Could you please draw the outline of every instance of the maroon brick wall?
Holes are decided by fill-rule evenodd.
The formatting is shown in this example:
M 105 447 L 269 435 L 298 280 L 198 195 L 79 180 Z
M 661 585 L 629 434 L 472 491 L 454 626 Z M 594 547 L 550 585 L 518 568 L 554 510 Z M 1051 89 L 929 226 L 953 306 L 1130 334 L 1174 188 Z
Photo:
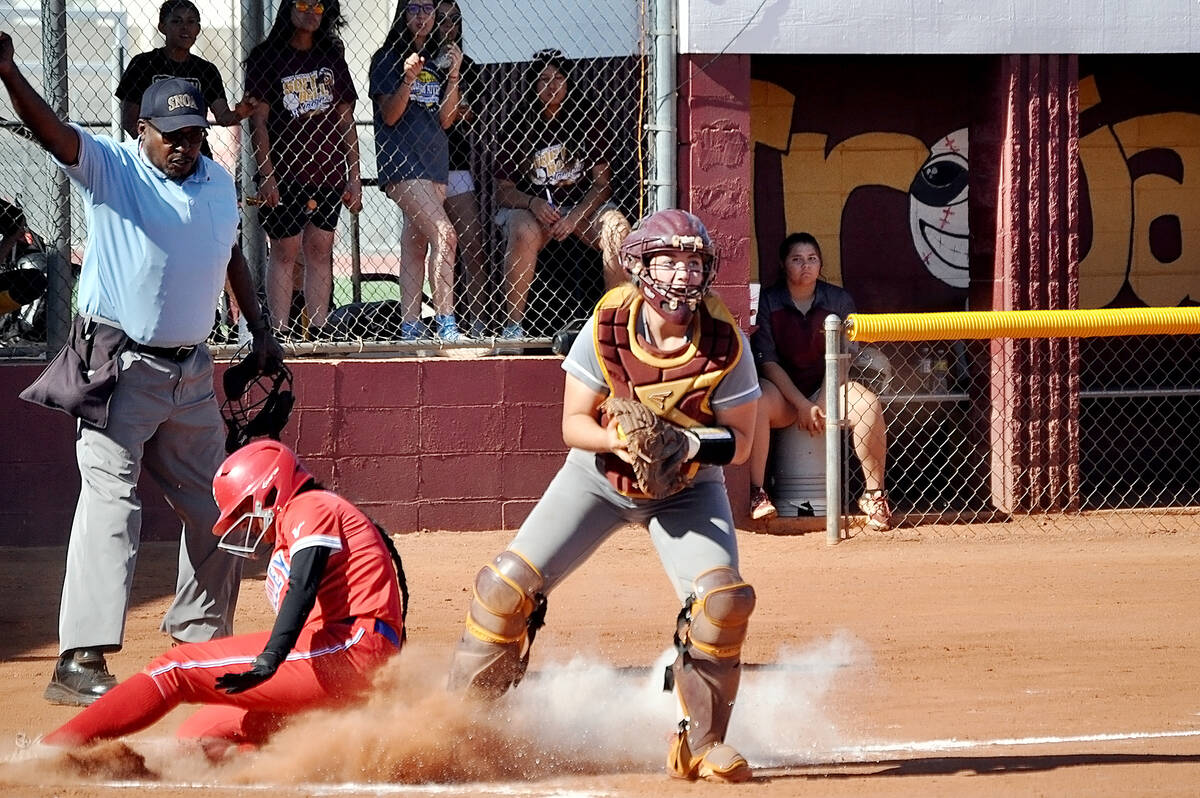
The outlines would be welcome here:
M 752 227 L 750 198 L 753 185 L 752 164 L 750 156 L 750 57 L 745 55 L 682 56 L 679 61 L 680 96 L 679 101 L 678 205 L 705 220 L 721 258 L 715 288 L 747 331 L 749 319 L 750 246 Z M 744 525 L 749 501 L 749 477 L 747 468 L 726 468 L 726 480 L 735 518 Z
M 560 432 L 563 375 L 558 357 L 458 361 L 449 359 L 346 361 L 302 360 L 289 363 L 295 377 L 297 404 L 284 438 L 328 486 L 347 495 L 392 531 L 516 529 L 537 500 L 566 455 Z M 8 496 L 0 508 L 0 545 L 59 545 L 66 542 L 80 481 L 74 458 L 74 423 L 65 416 L 19 401 L 18 392 L 38 375 L 41 365 L 0 364 L 0 413 L 8 439 L 0 451 L 0 463 Z M 149 477 L 139 485 L 144 504 L 144 537 L 150 540 L 173 539 L 179 526 Z

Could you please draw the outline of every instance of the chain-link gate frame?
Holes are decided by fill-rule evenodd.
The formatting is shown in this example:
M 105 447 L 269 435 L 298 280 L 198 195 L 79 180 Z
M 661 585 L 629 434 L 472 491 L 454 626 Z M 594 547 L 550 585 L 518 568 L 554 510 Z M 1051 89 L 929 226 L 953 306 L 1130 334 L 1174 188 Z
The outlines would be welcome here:
M 826 321 L 826 373 L 825 504 L 827 543 L 836 544 L 862 518 L 851 514 L 864 485 L 852 447 L 847 445 L 843 390 L 828 390 L 852 379 L 867 381 L 883 402 L 888 432 L 887 488 L 896 524 L 907 526 L 984 523 L 1029 523 L 1031 527 L 1082 528 L 1099 524 L 1114 528 L 1142 530 L 1196 523 L 1200 513 L 1200 308 L 1141 308 L 1094 311 L 1038 311 L 995 313 L 856 314 L 845 322 L 832 314 Z M 878 351 L 876 374 L 854 371 L 852 353 L 863 342 Z M 795 466 L 775 463 L 775 475 Z

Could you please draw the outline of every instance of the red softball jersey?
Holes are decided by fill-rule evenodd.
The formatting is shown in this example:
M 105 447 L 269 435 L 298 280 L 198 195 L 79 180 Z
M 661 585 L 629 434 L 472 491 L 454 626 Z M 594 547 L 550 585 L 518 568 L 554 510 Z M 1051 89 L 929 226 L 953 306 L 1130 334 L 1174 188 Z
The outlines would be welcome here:
M 276 520 L 275 547 L 267 567 L 265 586 L 269 601 L 278 613 L 287 590 L 292 556 L 298 551 L 311 546 L 322 546 L 332 550 L 318 592 L 315 604 L 304 625 L 323 625 L 351 618 L 374 618 L 384 621 L 399 634 L 402 627 L 400 595 L 390 553 L 375 526 L 365 514 L 344 498 L 328 491 L 313 490 L 298 495 L 289 502 Z

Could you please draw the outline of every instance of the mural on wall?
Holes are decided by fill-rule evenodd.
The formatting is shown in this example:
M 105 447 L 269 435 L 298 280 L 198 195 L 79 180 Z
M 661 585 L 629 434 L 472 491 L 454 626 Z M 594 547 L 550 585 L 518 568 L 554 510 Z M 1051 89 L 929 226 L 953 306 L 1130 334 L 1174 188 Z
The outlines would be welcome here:
M 973 57 L 809 56 L 756 56 L 752 62 L 751 132 L 754 161 L 754 230 L 752 265 L 762 283 L 771 283 L 778 273 L 777 243 L 790 231 L 808 230 L 822 242 L 826 278 L 850 289 L 863 311 L 961 310 L 966 304 L 968 280 L 968 131 Z M 1197 55 L 1080 56 L 1079 298 L 1081 307 L 1170 306 L 1200 302 L 1200 95 L 1193 86 Z
M 1160 55 L 1156 56 L 1081 56 L 1079 85 L 1081 189 L 1080 214 L 1080 307 L 1104 307 L 1193 305 L 1200 301 L 1200 98 L 1193 85 L 1197 56 Z
M 934 144 L 927 159 L 918 170 L 909 189 L 910 212 L 909 216 L 912 241 L 923 264 L 938 279 L 952 287 L 966 289 L 968 285 L 969 230 L 967 209 L 968 189 L 968 161 L 967 128 L 961 128 L 945 136 Z
M 756 57 L 752 62 L 751 126 L 753 139 L 756 265 L 761 282 L 772 283 L 778 272 L 777 243 L 790 231 L 807 230 L 822 243 L 825 278 L 850 290 L 862 311 L 960 310 L 966 305 L 968 280 L 968 72 L 965 59 L 940 57 L 792 57 Z

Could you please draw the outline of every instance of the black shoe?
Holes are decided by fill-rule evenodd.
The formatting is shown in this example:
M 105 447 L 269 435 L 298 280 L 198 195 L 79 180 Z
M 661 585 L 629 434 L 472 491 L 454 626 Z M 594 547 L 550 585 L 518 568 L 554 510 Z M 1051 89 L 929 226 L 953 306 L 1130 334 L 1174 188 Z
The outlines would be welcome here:
M 88 706 L 117 684 L 117 680 L 108 671 L 103 653 L 95 649 L 75 649 L 63 653 L 58 659 L 53 676 L 44 693 L 44 699 L 53 704 L 75 706 Z

